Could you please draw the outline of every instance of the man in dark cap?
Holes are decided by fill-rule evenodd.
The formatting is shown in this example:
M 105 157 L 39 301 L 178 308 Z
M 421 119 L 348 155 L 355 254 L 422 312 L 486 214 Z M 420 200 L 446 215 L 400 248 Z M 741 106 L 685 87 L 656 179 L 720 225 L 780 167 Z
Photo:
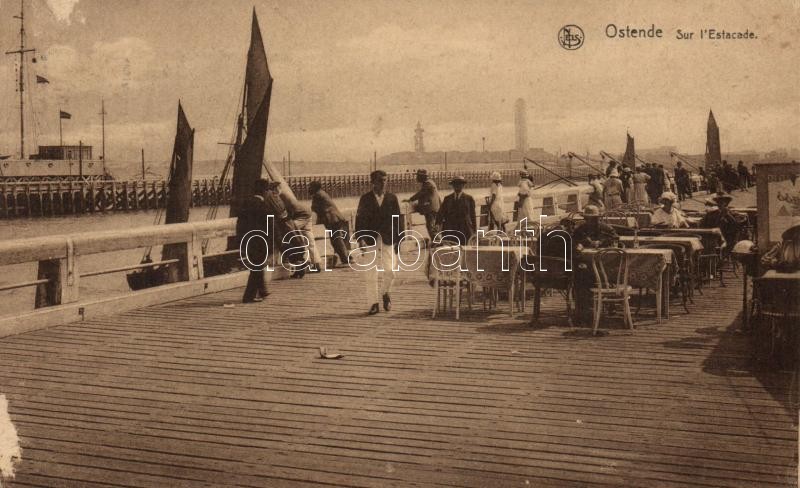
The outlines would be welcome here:
M 681 161 L 677 161 L 674 171 L 675 182 L 677 193 L 678 201 L 682 201 L 686 198 L 691 196 L 691 184 L 688 171 L 683 166 Z
M 739 179 L 739 189 L 743 191 L 749 191 L 749 171 L 742 160 L 738 161 L 737 171 Z
M 476 232 L 477 226 L 476 208 L 474 198 L 463 192 L 467 180 L 460 175 L 449 181 L 454 191 L 444 198 L 437 218 L 437 222 L 442 233 L 443 239 L 465 245 Z
M 356 216 L 356 237 L 364 255 L 375 253 L 376 260 L 363 272 L 366 280 L 366 298 L 371 305 L 368 314 L 373 315 L 379 312 L 379 296 L 382 296 L 383 306 L 386 311 L 391 311 L 391 301 L 390 292 L 394 277 L 393 265 L 396 260 L 396 254 L 400 241 L 400 227 L 392 225 L 396 215 L 398 223 L 401 212 L 397 196 L 384 190 L 388 174 L 382 170 L 375 170 L 370 175 L 372 190 L 362 195 L 360 199 Z
M 349 261 L 349 254 L 350 250 L 348 221 L 343 216 L 330 196 L 323 190 L 320 182 L 315 180 L 310 183 L 309 188 L 309 192 L 312 198 L 311 208 L 317 217 L 317 224 L 323 224 L 327 230 L 331 232 L 331 244 L 341 263 L 346 265 Z
M 416 173 L 416 179 L 420 184 L 420 190 L 405 201 L 410 202 L 416 202 L 414 208 L 416 212 L 424 216 L 429 237 L 432 241 L 437 232 L 436 223 L 436 217 L 441 205 L 441 199 L 435 182 L 430 179 L 426 169 L 419 169 Z
M 237 238 L 240 243 L 240 253 L 246 266 L 250 271 L 242 302 L 246 303 L 259 302 L 268 295 L 264 272 L 266 268 L 270 245 L 276 242 L 273 229 L 269 228 L 268 215 L 274 215 L 276 219 L 286 219 L 286 211 L 278 199 L 276 207 L 274 199 L 268 198 L 270 183 L 267 179 L 260 179 L 255 182 L 253 194 L 245 199 L 238 216 L 236 226 Z

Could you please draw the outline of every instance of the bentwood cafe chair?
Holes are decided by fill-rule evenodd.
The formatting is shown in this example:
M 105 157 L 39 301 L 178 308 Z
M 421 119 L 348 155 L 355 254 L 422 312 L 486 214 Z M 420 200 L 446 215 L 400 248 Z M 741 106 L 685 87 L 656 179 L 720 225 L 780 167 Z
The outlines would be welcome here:
M 604 305 L 611 303 L 622 303 L 624 311 L 624 319 L 632 331 L 634 327 L 630 307 L 630 298 L 632 287 L 628 285 L 629 263 L 629 255 L 622 249 L 612 248 L 598 250 L 593 256 L 592 265 L 597 285 L 591 289 L 594 298 L 593 317 L 593 335 L 596 335 L 600 322 Z

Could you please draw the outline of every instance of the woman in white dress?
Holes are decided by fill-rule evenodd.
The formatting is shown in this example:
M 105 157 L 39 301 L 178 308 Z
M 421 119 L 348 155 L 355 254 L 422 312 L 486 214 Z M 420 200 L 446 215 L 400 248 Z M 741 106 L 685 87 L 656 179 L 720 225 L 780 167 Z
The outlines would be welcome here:
M 636 171 L 632 177 L 634 192 L 634 203 L 645 205 L 650 203 L 647 191 L 647 184 L 651 178 L 648 174 L 645 173 L 641 167 L 637 167 Z
M 531 181 L 527 171 L 520 171 L 520 175 L 521 179 L 519 185 L 518 196 L 517 225 L 517 229 L 523 228 L 522 222 L 527 219 L 528 224 L 537 222 L 537 217 L 534 216 L 535 212 L 533 202 Z
M 505 232 L 505 225 L 508 221 L 505 210 L 503 191 L 502 178 L 499 172 L 495 171 L 491 176 L 490 194 L 488 198 L 489 212 L 489 230 L 499 229 Z

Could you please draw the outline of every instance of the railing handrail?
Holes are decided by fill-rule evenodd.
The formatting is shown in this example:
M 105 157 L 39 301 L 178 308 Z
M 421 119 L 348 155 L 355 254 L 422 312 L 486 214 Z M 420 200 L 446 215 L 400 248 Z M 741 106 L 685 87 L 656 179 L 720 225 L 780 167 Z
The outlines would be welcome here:
M 77 256 L 191 241 L 193 237 L 197 239 L 205 239 L 230 236 L 235 234 L 236 219 L 228 218 L 224 219 L 164 225 L 143 226 L 128 229 L 90 232 L 8 240 L 0 241 L 0 266 L 30 262 L 66 258 L 68 245 L 74 249 L 73 254 Z

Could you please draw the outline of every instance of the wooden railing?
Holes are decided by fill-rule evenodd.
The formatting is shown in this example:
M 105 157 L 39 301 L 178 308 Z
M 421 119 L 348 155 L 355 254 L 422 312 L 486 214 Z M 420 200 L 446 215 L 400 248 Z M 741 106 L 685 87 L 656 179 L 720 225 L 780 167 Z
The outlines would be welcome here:
M 129 229 L 0 241 L 0 266 L 34 262 L 38 262 L 39 270 L 37 279 L 0 286 L 0 292 L 30 286 L 39 287 L 37 291 L 37 307 L 50 306 L 78 302 L 80 278 L 144 268 L 161 264 L 175 263 L 190 280 L 199 280 L 204 277 L 203 264 L 202 241 L 206 239 L 225 237 L 235 234 L 235 218 L 203 222 L 141 227 Z M 163 245 L 166 244 L 181 244 L 187 247 L 182 260 L 117 267 L 111 269 L 82 273 L 78 265 L 78 257 L 101 253 Z

